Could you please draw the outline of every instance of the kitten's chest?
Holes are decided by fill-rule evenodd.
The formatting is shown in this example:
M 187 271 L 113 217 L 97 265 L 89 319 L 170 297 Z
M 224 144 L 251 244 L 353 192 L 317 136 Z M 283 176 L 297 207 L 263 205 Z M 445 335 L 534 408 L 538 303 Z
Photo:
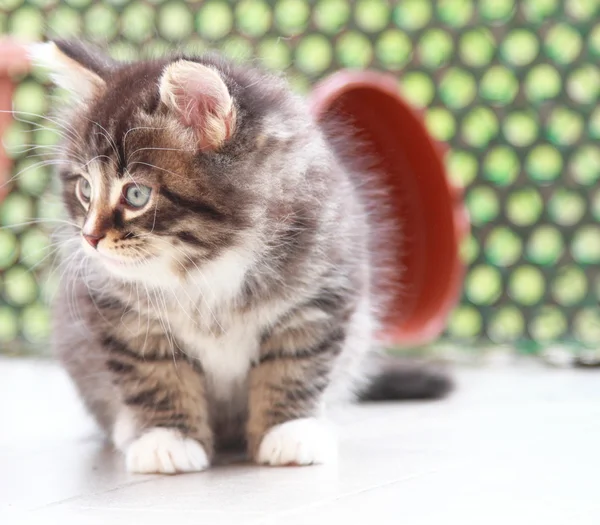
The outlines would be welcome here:
M 260 330 L 256 324 L 239 317 L 231 317 L 226 323 L 222 320 L 202 326 L 188 313 L 183 312 L 170 314 L 169 319 L 171 330 L 183 346 L 183 350 L 193 359 L 197 359 L 201 364 L 210 392 L 216 397 L 222 399 L 230 398 L 233 393 L 245 385 L 251 365 L 258 357 L 259 350 Z

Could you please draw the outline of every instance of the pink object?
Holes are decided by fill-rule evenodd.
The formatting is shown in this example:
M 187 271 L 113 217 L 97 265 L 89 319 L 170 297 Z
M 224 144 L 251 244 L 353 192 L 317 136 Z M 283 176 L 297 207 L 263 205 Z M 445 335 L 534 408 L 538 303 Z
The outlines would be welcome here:
M 12 109 L 12 100 L 15 84 L 13 80 L 13 76 L 25 73 L 29 67 L 29 63 L 25 46 L 9 39 L 0 39 L 0 139 L 3 137 L 5 132 L 12 120 L 12 116 L 10 112 Z M 11 162 L 4 149 L 2 140 L 0 140 L 0 203 L 9 191 L 7 183 L 11 167 Z
M 385 320 L 383 339 L 392 344 L 407 345 L 426 343 L 440 335 L 446 325 L 448 316 L 461 294 L 464 270 L 459 254 L 460 242 L 468 233 L 469 225 L 460 190 L 451 185 L 445 172 L 441 147 L 429 135 L 420 116 L 400 97 L 395 77 L 375 72 L 340 71 L 327 78 L 316 86 L 312 93 L 312 109 L 317 118 L 323 121 L 337 114 L 348 115 L 373 158 L 378 159 L 377 170 L 385 178 L 381 182 L 388 190 L 393 202 L 395 219 L 402 227 L 402 240 L 397 242 L 397 282 L 400 290 Z

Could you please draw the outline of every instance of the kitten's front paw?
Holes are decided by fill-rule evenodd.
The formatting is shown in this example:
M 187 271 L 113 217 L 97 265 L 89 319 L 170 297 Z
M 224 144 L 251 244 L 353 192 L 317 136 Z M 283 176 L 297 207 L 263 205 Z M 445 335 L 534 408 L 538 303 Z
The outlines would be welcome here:
M 142 435 L 127 448 L 126 457 L 126 466 L 128 471 L 134 473 L 157 473 L 172 474 L 186 472 L 204 471 L 209 465 L 209 459 L 202 445 L 195 440 L 182 436 L 178 431 L 164 428 L 155 428 Z
M 303 418 L 289 421 L 275 426 L 268 431 L 263 438 L 257 453 L 256 462 L 263 464 L 268 464 L 273 466 L 288 465 L 302 465 L 319 464 L 333 462 L 337 456 L 337 449 L 335 437 L 323 422 L 315 418 Z

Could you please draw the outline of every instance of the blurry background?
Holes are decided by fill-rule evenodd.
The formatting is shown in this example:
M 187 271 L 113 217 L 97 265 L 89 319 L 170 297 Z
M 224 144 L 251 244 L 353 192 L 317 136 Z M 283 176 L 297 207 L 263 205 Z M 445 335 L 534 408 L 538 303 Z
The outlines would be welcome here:
M 80 36 L 109 47 L 115 57 L 125 59 L 159 54 L 176 46 L 196 51 L 213 46 L 238 59 L 255 58 L 271 69 L 285 70 L 296 90 L 307 92 L 315 81 L 338 68 L 373 68 L 393 72 L 406 99 L 422 111 L 431 135 L 448 144 L 446 160 L 450 178 L 465 189 L 465 200 L 472 219 L 472 234 L 462 250 L 469 267 L 462 300 L 451 316 L 447 330 L 434 349 L 464 359 L 520 353 L 539 355 L 556 362 L 570 362 L 575 355 L 593 361 L 600 346 L 600 108 L 596 107 L 600 89 L 600 0 L 408 0 L 397 2 L 378 0 L 248 0 L 236 1 L 116 0 L 0 0 L 0 32 L 29 41 L 51 36 Z M 13 108 L 21 114 L 3 138 L 9 154 L 14 160 L 12 190 L 0 206 L 0 351 L 7 353 L 46 353 L 49 324 L 47 306 L 62 271 L 53 262 L 49 235 L 54 223 L 28 223 L 40 218 L 60 218 L 60 207 L 51 193 L 51 167 L 45 164 L 58 137 L 52 130 L 52 123 L 37 116 L 47 114 L 50 98 L 45 78 L 38 73 L 18 79 Z M 27 151 L 34 144 L 43 148 Z

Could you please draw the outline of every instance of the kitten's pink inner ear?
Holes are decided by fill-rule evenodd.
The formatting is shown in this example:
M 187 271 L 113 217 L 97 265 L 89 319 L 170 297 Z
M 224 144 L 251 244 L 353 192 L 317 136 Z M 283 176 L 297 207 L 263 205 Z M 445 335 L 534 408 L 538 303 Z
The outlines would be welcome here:
M 236 119 L 236 110 L 234 102 L 226 86 L 218 72 L 211 67 L 185 60 L 180 60 L 169 65 L 165 70 L 160 82 L 160 95 L 162 102 L 178 116 L 182 124 L 193 129 L 198 140 L 200 149 L 216 149 L 223 145 L 232 135 L 235 129 Z

